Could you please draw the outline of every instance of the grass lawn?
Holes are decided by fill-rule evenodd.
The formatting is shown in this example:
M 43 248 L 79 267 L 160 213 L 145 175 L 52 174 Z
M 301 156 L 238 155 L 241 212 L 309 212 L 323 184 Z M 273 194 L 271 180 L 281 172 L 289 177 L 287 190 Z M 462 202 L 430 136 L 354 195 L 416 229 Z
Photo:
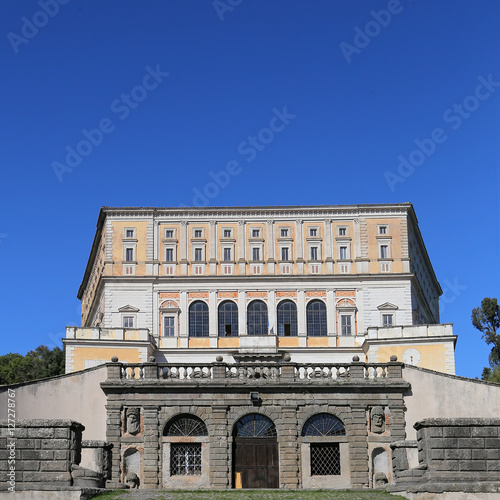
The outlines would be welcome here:
M 373 490 L 300 490 L 295 491 L 283 490 L 237 490 L 212 491 L 200 490 L 196 491 L 176 490 L 172 491 L 120 490 L 93 497 L 94 499 L 105 500 L 223 500 L 405 500 L 403 496 L 389 494 L 383 491 Z

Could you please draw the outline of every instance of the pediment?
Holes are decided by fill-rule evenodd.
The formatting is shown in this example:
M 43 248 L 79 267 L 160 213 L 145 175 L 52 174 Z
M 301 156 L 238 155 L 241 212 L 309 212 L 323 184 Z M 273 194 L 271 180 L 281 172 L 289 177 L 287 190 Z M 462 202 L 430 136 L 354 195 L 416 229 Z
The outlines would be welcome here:
M 139 311 L 139 309 L 130 305 L 126 305 L 118 309 L 119 313 L 120 312 L 134 313 Z
M 382 310 L 397 310 L 398 308 L 398 306 L 388 302 L 387 302 L 377 306 L 377 309 Z

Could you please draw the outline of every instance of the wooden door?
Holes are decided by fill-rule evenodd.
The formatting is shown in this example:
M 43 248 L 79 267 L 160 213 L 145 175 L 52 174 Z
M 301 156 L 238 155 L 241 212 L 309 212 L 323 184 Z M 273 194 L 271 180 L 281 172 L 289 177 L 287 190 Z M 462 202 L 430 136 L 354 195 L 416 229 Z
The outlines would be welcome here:
M 279 488 L 279 483 L 278 446 L 276 438 L 239 438 L 235 438 L 234 459 L 234 474 L 241 474 L 241 483 L 243 488 Z

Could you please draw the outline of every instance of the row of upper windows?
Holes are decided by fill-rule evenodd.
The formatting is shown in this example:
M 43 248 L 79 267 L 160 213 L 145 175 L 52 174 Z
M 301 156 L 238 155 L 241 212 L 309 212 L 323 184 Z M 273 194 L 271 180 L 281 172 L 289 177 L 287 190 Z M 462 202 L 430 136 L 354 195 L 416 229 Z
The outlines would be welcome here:
M 136 228 L 125 228 L 124 233 L 124 238 L 136 238 Z M 164 235 L 166 239 L 171 239 L 175 237 L 176 233 L 176 228 L 166 228 L 164 231 Z M 204 238 L 204 228 L 194 228 L 192 231 L 193 238 Z M 222 228 L 222 238 L 233 238 L 233 228 Z M 337 229 L 337 236 L 348 236 L 348 226 L 339 226 Z M 260 228 L 251 228 L 251 238 L 258 238 L 262 237 Z M 378 225 L 378 235 L 384 235 L 388 234 L 388 225 Z M 284 238 L 286 237 L 290 237 L 290 228 L 280 228 L 280 237 Z M 317 237 L 318 235 L 319 228 L 310 227 L 308 235 L 311 237 Z

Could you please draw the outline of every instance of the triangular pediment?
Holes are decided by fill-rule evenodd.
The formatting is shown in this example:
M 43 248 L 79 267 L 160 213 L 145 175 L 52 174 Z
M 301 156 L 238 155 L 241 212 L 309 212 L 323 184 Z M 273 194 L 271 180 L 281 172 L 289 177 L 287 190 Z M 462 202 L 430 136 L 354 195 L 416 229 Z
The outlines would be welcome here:
M 125 312 L 130 313 L 137 312 L 140 310 L 130 305 L 126 305 L 118 309 L 119 312 Z
M 397 310 L 398 308 L 398 306 L 388 302 L 387 302 L 377 306 L 377 309 L 382 310 Z

